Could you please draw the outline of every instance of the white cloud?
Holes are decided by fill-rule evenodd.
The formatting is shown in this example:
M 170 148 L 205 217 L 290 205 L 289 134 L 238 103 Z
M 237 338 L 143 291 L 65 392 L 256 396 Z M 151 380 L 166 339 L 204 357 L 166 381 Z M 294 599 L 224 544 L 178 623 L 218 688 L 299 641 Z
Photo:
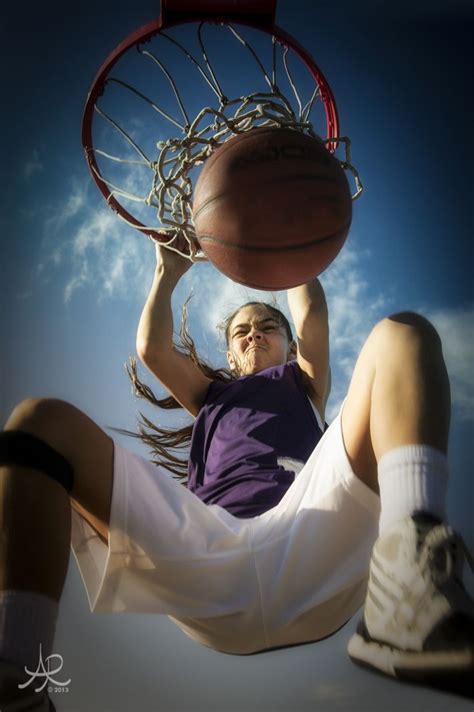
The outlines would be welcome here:
M 71 267 L 71 273 L 64 288 L 64 298 L 67 303 L 76 292 L 87 285 L 93 289 L 99 301 L 108 297 L 139 297 L 144 299 L 152 276 L 150 266 L 154 261 L 154 249 L 148 240 L 122 220 L 101 200 L 91 180 L 79 181 L 72 176 L 72 187 L 66 199 L 52 210 L 44 222 L 43 256 L 37 268 L 37 274 L 45 273 L 48 267 Z M 104 162 L 115 169 L 109 177 L 111 181 L 132 194 L 143 196 L 143 202 L 131 201 L 119 196 L 118 201 L 145 225 L 157 225 L 156 208 L 145 206 L 144 201 L 152 185 L 152 172 L 137 164 Z M 138 122 L 135 130 L 142 128 Z
M 67 260 L 71 270 L 64 289 L 64 298 L 67 303 L 76 292 L 87 285 L 94 290 L 99 301 L 105 298 L 145 299 L 151 282 L 155 251 L 150 243 L 124 223 L 106 206 L 88 208 L 87 185 L 74 181 L 71 193 L 59 210 L 45 221 L 47 254 L 38 267 L 39 273 L 49 264 L 59 266 Z M 328 405 L 327 419 L 331 420 L 336 414 L 347 391 L 358 354 L 373 326 L 383 317 L 396 310 L 392 300 L 381 293 L 374 295 L 366 276 L 371 254 L 360 253 L 347 244 L 336 260 L 321 276 L 329 305 L 332 378 L 332 393 Z M 198 347 L 207 351 L 202 355 L 216 365 L 224 363 L 225 343 L 216 337 L 216 326 L 242 303 L 252 300 L 271 301 L 290 317 L 285 292 L 263 292 L 239 285 L 226 278 L 209 264 L 191 269 L 185 276 L 176 291 L 175 305 L 181 305 L 192 289 L 194 296 L 189 306 L 192 335 L 199 333 Z M 417 309 L 434 323 L 441 336 L 452 388 L 453 405 L 463 419 L 472 419 L 474 411 L 474 380 L 471 375 L 474 352 L 474 311 L 473 307 L 462 310 L 436 310 Z M 77 227 L 59 241 L 58 236 L 72 220 Z
M 439 310 L 425 313 L 437 330 L 442 340 L 444 357 L 450 379 L 452 403 L 462 420 L 474 420 L 474 378 L 473 374 L 474 354 L 474 305 L 469 307 L 464 309 L 451 309 Z
M 374 295 L 365 276 L 370 258 L 370 252 L 361 253 L 347 245 L 330 267 L 320 276 L 326 295 L 329 311 L 332 388 L 326 416 L 329 423 L 338 412 L 343 399 L 347 393 L 350 381 L 359 352 L 373 327 L 392 310 L 392 306 L 389 299 L 382 293 Z
M 32 153 L 31 158 L 23 167 L 23 176 L 25 180 L 29 180 L 35 173 L 41 172 L 44 168 L 44 164 L 40 161 L 39 152 L 37 149 L 34 149 Z
M 78 215 L 81 210 L 87 207 L 87 198 L 88 184 L 81 183 L 74 179 L 73 180 L 72 190 L 64 203 L 54 209 L 50 215 L 46 220 L 44 224 L 44 230 L 46 235 L 54 236 L 63 229 L 66 224 L 72 219 Z
M 62 267 L 68 274 L 64 288 L 64 299 L 67 304 L 78 290 L 87 286 L 93 290 L 99 301 L 108 297 L 127 297 L 139 295 L 144 298 L 150 281 L 150 253 L 153 254 L 153 249 L 149 242 L 117 217 L 102 201 L 98 205 L 97 195 L 91 200 L 88 195 L 90 182 L 80 182 L 73 178 L 72 188 L 66 200 L 58 207 L 50 212 L 44 223 L 43 255 L 37 267 L 37 274 L 49 276 L 48 269 Z
M 345 249 L 335 262 L 322 276 L 330 311 L 331 360 L 333 375 L 332 393 L 328 406 L 328 420 L 332 419 L 338 411 L 342 400 L 346 395 L 355 363 L 362 346 L 374 325 L 381 319 L 397 310 L 397 306 L 382 294 L 374 296 L 368 290 L 368 284 L 364 278 L 364 256 Z M 434 310 L 424 307 L 413 308 L 430 320 L 439 332 L 443 345 L 443 351 L 451 384 L 452 405 L 461 420 L 472 420 L 474 416 L 474 380 L 472 368 L 474 361 L 474 307 Z
M 65 200 L 60 204 L 48 209 L 43 225 L 42 256 L 36 268 L 36 274 L 44 276 L 50 266 L 57 267 L 62 264 L 69 253 L 71 247 L 68 234 L 64 236 L 63 232 L 68 224 L 76 218 L 80 219 L 81 211 L 87 209 L 87 199 L 88 183 L 80 182 L 73 178 L 71 191 Z
M 72 275 L 68 280 L 63 294 L 67 303 L 76 291 L 87 284 L 91 286 L 100 302 L 103 298 L 132 297 L 140 294 L 144 299 L 150 280 L 150 258 L 154 259 L 152 247 L 144 237 L 133 231 L 105 206 L 94 210 L 90 210 L 79 228 L 70 238 L 70 257 L 72 269 Z

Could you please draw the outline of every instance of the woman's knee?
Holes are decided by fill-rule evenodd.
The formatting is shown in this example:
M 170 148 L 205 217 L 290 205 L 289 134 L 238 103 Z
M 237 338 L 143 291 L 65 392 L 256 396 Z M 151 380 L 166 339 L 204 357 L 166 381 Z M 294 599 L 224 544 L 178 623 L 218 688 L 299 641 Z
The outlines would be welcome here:
M 68 493 L 72 492 L 74 485 L 74 471 L 71 463 L 62 451 L 62 447 L 58 447 L 58 435 L 50 436 L 62 429 L 57 426 L 64 417 L 66 411 L 70 406 L 62 401 L 43 398 L 29 398 L 19 403 L 14 409 L 6 423 L 4 431 L 0 435 L 0 463 L 5 466 L 25 468 L 40 471 L 65 488 Z
M 23 432 L 35 437 L 64 457 L 74 469 L 81 459 L 84 448 L 91 438 L 90 429 L 94 435 L 98 427 L 83 413 L 73 405 L 63 400 L 52 398 L 29 398 L 22 401 L 15 407 L 6 423 L 5 430 L 14 430 Z
M 415 312 L 406 311 L 393 314 L 381 320 L 375 327 L 371 335 L 374 338 L 392 344 L 396 341 L 405 340 L 410 340 L 433 347 L 441 347 L 441 340 L 437 331 L 431 322 L 425 317 Z
M 65 430 L 67 430 L 67 426 L 77 409 L 69 403 L 60 399 L 48 398 L 27 398 L 19 403 L 13 410 L 5 425 L 5 430 L 11 430 L 15 429 L 22 430 L 43 438 L 48 439 L 49 435 L 53 434 L 57 437 Z
M 13 411 L 5 426 L 5 430 L 22 431 L 39 439 L 43 443 L 36 443 L 36 454 L 43 460 L 40 468 L 50 470 L 59 463 L 54 461 L 56 455 L 62 457 L 61 466 L 63 473 L 70 468 L 73 474 L 71 487 L 67 487 L 71 497 L 81 508 L 81 514 L 107 539 L 113 484 L 113 459 L 114 447 L 112 439 L 93 421 L 84 413 L 68 402 L 51 398 L 29 398 L 19 403 Z M 30 466 L 34 465 L 32 460 L 30 456 Z

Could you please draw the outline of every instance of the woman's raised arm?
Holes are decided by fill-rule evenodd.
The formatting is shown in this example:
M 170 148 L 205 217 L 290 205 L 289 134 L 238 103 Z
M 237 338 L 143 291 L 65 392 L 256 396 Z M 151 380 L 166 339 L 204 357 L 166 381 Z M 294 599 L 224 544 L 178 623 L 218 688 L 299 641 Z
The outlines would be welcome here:
M 329 362 L 329 335 L 328 312 L 326 300 L 323 288 L 320 281 L 316 278 L 310 282 L 287 291 L 288 301 L 297 336 L 297 360 L 300 367 L 307 376 L 311 387 L 311 399 L 324 419 L 326 402 L 329 396 L 331 380 Z
M 171 302 L 173 292 L 180 279 L 192 265 L 189 260 L 156 243 L 156 254 L 157 262 L 153 282 L 139 321 L 136 343 L 137 353 L 141 361 L 160 381 L 169 392 L 189 412 L 196 417 L 202 404 L 211 380 L 205 376 L 196 364 L 187 356 L 176 349 L 173 343 L 173 320 Z

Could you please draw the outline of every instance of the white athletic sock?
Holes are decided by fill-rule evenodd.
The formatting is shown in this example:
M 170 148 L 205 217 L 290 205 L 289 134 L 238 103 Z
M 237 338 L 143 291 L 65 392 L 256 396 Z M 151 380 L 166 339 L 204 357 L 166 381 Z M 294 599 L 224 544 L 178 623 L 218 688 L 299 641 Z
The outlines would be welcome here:
M 412 515 L 417 511 L 426 512 L 445 520 L 446 516 L 445 504 L 448 478 L 448 463 L 446 455 L 439 450 L 429 446 L 416 444 L 397 448 L 390 451 L 383 455 L 378 464 L 378 479 L 380 491 L 381 511 L 379 526 L 379 535 L 398 521 Z
M 42 658 L 46 668 L 46 659 L 52 652 L 54 638 L 59 606 L 57 601 L 47 596 L 33 591 L 13 590 L 1 590 L 0 595 L 0 659 L 8 660 L 20 666 L 22 671 L 26 665 L 29 670 L 36 670 L 40 659 L 40 644 L 41 642 Z

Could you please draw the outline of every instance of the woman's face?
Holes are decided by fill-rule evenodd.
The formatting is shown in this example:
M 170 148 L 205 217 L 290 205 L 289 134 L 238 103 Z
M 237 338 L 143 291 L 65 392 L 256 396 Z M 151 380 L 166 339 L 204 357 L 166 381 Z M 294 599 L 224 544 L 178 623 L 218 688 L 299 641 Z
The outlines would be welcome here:
M 254 374 L 266 368 L 283 364 L 287 362 L 290 356 L 294 355 L 293 342 L 289 343 L 284 326 L 280 325 L 276 317 L 272 316 L 271 312 L 261 305 L 244 306 L 234 317 L 229 328 L 229 349 L 226 354 L 231 370 L 237 370 L 239 376 Z

